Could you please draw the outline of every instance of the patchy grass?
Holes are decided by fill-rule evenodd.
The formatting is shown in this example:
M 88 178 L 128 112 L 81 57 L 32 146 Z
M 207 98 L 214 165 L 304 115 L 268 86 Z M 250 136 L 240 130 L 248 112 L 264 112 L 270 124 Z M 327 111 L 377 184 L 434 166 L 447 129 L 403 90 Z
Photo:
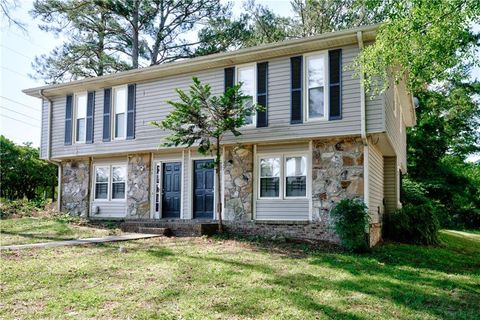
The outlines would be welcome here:
M 97 245 L 3 252 L 0 263 L 1 273 L 0 318 L 9 319 L 59 318 L 138 319 L 369 319 L 478 319 L 480 315 L 480 235 L 454 231 L 441 231 L 442 246 L 433 248 L 408 245 L 387 244 L 366 255 L 347 254 L 331 249 L 313 249 L 301 245 L 260 241 L 252 242 L 223 239 L 201 238 L 163 238 Z M 126 253 L 119 252 L 120 245 L 126 247 Z
M 5 245 L 22 244 L 55 241 L 83 238 L 105 236 L 119 233 L 119 229 L 113 229 L 94 227 L 87 225 L 80 220 L 62 215 L 51 218 L 25 217 L 24 218 L 0 220 L 0 245 L 5 246 Z

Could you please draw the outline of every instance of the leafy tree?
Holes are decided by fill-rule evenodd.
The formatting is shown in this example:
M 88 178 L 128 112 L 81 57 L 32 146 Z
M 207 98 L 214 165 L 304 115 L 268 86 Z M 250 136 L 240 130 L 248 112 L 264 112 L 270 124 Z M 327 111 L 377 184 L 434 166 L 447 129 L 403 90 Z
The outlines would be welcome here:
M 44 22 L 39 26 L 43 30 L 58 35 L 63 34 L 68 40 L 62 45 L 53 49 L 50 54 L 37 56 L 32 66 L 35 71 L 34 78 L 43 79 L 48 83 L 56 83 L 74 80 L 81 78 L 99 76 L 106 74 L 129 69 L 130 65 L 121 59 L 119 46 L 114 40 L 118 32 L 114 22 L 112 13 L 96 5 L 93 0 L 84 1 L 76 0 L 37 0 L 31 13 L 33 17 L 39 18 Z
M 385 0 L 380 4 L 383 9 L 384 23 L 379 28 L 375 43 L 367 47 L 355 61 L 355 69 L 359 72 L 364 72 L 367 76 L 365 83 L 367 89 L 376 92 L 384 90 L 388 84 L 387 78 L 391 77 L 397 81 L 405 78 L 410 91 L 414 93 L 424 90 L 427 85 L 446 80 L 451 76 L 451 72 L 466 62 L 471 63 L 478 62 L 478 52 L 479 38 L 471 33 L 470 28 L 472 24 L 480 22 L 480 2 L 476 0 Z
M 0 193 L 2 197 L 9 199 L 21 199 L 25 197 L 30 200 L 34 199 L 40 195 L 42 191 L 47 191 L 50 187 L 54 188 L 57 174 L 56 166 L 39 159 L 39 149 L 31 147 L 31 142 L 20 146 L 16 145 L 11 141 L 2 135 L 0 138 L 0 171 L 1 175 L 0 184 Z M 54 196 L 52 191 L 52 198 Z
M 189 147 L 196 145 L 200 154 L 215 154 L 213 165 L 216 170 L 216 209 L 219 222 L 219 231 L 223 232 L 222 215 L 221 182 L 221 173 L 223 166 L 221 160 L 221 143 L 227 133 L 232 133 L 235 137 L 241 134 L 238 129 L 246 124 L 246 118 L 256 111 L 262 108 L 247 102 L 252 98 L 243 94 L 240 89 L 242 85 L 236 85 L 230 88 L 222 96 L 212 96 L 210 85 L 201 83 L 199 79 L 194 77 L 189 93 L 176 89 L 181 101 L 167 101 L 174 108 L 165 119 L 159 123 L 151 122 L 155 126 L 171 132 L 166 139 L 165 146 L 184 146 Z

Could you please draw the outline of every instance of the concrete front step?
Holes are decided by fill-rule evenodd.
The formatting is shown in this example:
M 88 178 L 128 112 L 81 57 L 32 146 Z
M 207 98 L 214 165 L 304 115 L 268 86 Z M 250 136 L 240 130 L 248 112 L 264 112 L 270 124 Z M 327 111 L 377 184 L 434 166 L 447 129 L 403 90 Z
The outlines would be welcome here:
M 121 224 L 121 229 L 126 232 L 132 232 L 154 234 L 162 234 L 168 236 L 174 235 L 175 236 L 194 236 L 211 235 L 217 232 L 218 228 L 218 223 L 210 221 L 174 220 L 157 220 L 155 221 L 149 220 L 138 221 L 127 221 Z

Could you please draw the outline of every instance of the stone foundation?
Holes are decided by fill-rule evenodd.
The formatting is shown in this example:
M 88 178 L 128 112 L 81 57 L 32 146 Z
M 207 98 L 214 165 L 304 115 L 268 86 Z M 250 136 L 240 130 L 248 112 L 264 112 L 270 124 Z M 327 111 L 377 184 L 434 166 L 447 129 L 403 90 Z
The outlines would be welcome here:
M 381 241 L 382 237 L 382 224 L 380 223 L 371 223 L 369 227 L 369 245 L 372 247 L 379 243 Z
M 127 219 L 150 219 L 150 154 L 136 154 L 128 157 L 127 177 Z
M 62 173 L 61 182 L 62 186 L 61 199 L 61 211 L 73 215 L 84 217 L 88 216 L 89 204 L 90 166 L 90 161 L 86 159 L 84 160 L 73 160 L 62 162 Z
M 231 147 L 227 147 L 225 151 L 224 158 L 224 206 L 225 210 L 224 215 L 224 220 L 239 221 L 251 220 L 252 216 L 253 186 L 253 150 L 252 146 L 235 146 Z

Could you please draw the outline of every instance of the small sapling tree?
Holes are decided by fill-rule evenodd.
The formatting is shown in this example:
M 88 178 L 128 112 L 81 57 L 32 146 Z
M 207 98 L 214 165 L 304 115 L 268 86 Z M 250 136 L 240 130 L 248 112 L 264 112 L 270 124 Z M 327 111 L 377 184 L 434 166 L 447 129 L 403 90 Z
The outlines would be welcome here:
M 197 78 L 193 76 L 193 82 L 188 93 L 178 89 L 176 91 L 181 101 L 166 101 L 174 108 L 162 122 L 152 122 L 152 124 L 164 130 L 170 131 L 163 144 L 167 146 L 183 146 L 190 147 L 195 145 L 199 153 L 206 155 L 214 155 L 213 166 L 216 172 L 216 210 L 219 226 L 219 232 L 223 232 L 222 213 L 221 184 L 221 173 L 223 169 L 221 143 L 226 134 L 231 133 L 235 136 L 241 135 L 239 129 L 247 123 L 247 118 L 257 111 L 261 110 L 262 106 L 251 104 L 252 97 L 244 95 L 241 90 L 241 84 L 228 88 L 222 96 L 212 96 L 210 85 L 204 84 Z

